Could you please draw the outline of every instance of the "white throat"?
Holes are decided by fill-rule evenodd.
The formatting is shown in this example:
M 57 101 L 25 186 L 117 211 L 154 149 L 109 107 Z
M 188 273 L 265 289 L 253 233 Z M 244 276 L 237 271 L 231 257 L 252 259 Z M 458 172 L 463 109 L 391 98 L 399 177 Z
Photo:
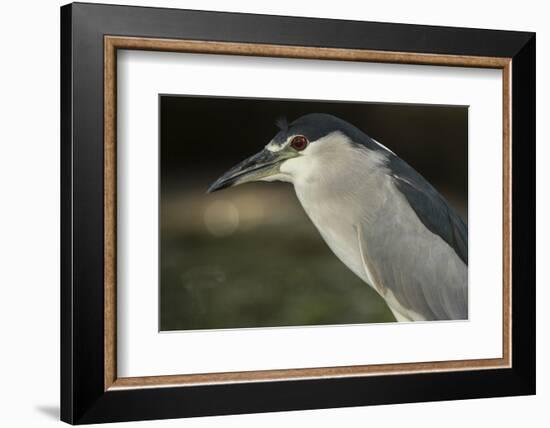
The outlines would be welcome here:
M 366 282 L 371 283 L 365 276 L 365 272 L 357 245 L 357 232 L 356 225 L 372 221 L 384 204 L 390 182 L 390 178 L 385 167 L 386 156 L 383 152 L 370 150 L 353 144 L 342 133 L 334 133 L 327 136 L 324 141 L 318 141 L 310 144 L 311 152 L 286 162 L 282 165 L 281 173 L 293 183 L 297 197 L 308 216 L 319 231 L 326 243 L 341 261 Z

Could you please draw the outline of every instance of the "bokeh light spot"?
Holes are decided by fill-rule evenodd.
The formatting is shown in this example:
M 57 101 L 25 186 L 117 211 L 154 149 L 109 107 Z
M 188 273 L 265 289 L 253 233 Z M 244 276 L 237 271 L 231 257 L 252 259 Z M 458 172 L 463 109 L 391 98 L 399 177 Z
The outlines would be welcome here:
M 204 213 L 204 224 L 211 235 L 218 237 L 229 236 L 237 230 L 239 226 L 239 212 L 236 206 L 232 202 L 221 200 L 216 200 L 207 206 Z

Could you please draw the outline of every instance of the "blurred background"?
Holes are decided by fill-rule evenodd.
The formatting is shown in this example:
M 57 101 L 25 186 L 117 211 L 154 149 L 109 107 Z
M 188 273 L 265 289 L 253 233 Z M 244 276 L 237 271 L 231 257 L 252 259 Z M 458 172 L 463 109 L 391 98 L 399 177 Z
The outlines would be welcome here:
M 315 112 L 330 113 L 351 123 L 389 148 L 410 164 L 438 189 L 467 222 L 468 156 L 468 107 L 257 99 L 161 95 L 160 100 L 160 156 L 161 160 L 160 219 L 160 330 L 210 329 L 392 322 L 394 318 L 384 302 L 372 289 L 354 275 L 333 255 L 303 211 L 289 183 L 253 183 L 206 195 L 208 186 L 232 166 L 261 149 L 277 133 L 276 118 L 285 117 L 290 122 L 304 114 Z

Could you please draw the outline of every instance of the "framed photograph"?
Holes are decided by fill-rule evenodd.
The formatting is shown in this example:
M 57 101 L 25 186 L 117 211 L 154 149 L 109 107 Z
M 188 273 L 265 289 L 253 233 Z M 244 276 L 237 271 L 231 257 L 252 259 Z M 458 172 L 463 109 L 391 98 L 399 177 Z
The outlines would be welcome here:
M 61 418 L 75 424 L 535 394 L 535 37 L 533 33 L 89 4 L 76 4 L 61 7 L 61 193 L 62 197 L 61 334 Z

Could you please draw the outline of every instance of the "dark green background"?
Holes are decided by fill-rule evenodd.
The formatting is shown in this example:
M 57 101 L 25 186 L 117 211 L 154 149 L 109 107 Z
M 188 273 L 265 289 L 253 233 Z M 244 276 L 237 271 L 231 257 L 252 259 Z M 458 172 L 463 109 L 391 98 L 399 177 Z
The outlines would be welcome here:
M 291 185 L 283 183 L 258 183 L 245 185 L 208 195 L 205 190 L 220 175 L 239 161 L 261 149 L 276 134 L 275 120 L 283 116 L 291 121 L 304 114 L 318 112 L 333 114 L 355 125 L 406 160 L 434 185 L 467 220 L 468 111 L 466 107 L 307 101 L 174 96 L 162 95 L 160 101 L 161 200 L 160 207 L 160 330 L 207 329 L 382 322 L 394 321 L 393 316 L 379 296 L 345 267 L 330 251 L 299 205 Z

